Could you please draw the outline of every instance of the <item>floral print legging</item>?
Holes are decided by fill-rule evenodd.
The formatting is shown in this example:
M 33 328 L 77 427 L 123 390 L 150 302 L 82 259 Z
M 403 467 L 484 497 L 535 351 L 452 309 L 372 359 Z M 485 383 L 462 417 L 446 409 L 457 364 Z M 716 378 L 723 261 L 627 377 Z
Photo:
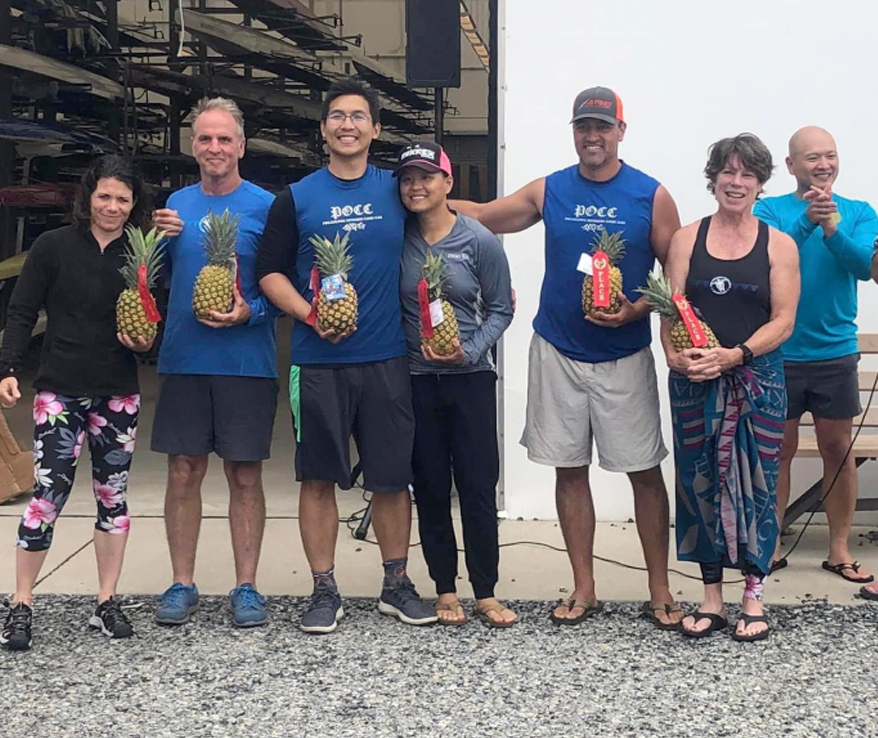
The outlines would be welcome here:
M 110 533 L 123 534 L 129 531 L 127 492 L 129 471 L 135 444 L 137 423 L 140 406 L 140 395 L 99 397 L 70 397 L 40 390 L 34 400 L 33 413 L 35 426 L 34 435 L 35 490 L 33 498 L 24 513 L 19 525 L 17 545 L 29 551 L 43 551 L 51 546 L 55 522 L 70 494 L 80 454 L 87 437 L 92 463 L 93 488 L 97 504 L 96 529 Z

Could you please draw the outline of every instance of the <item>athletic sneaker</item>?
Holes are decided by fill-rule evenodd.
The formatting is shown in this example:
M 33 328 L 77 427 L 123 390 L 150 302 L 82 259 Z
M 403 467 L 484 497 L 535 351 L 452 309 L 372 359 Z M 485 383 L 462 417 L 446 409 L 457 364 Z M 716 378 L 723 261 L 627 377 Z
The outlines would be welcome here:
M 180 583 L 175 583 L 160 596 L 160 604 L 155 616 L 158 623 L 176 625 L 188 622 L 190 615 L 199 609 L 199 594 L 195 584 L 187 586 Z
M 411 580 L 405 577 L 392 586 L 385 585 L 378 602 L 378 609 L 383 614 L 395 616 L 404 623 L 411 625 L 428 625 L 436 622 L 438 617 L 433 607 L 422 600 L 416 590 Z
M 248 582 L 233 589 L 229 594 L 233 611 L 233 622 L 238 627 L 251 627 L 264 625 L 267 621 L 266 599 Z
M 94 614 L 89 621 L 89 626 L 99 630 L 106 636 L 113 638 L 129 638 L 135 633 L 132 625 L 116 600 L 111 597 L 98 606 Z
M 6 602 L 5 604 L 9 609 L 3 629 L 0 633 L 0 645 L 10 650 L 26 650 L 30 648 L 32 643 L 32 619 L 33 613 L 32 608 L 22 602 L 13 606 Z
M 329 587 L 315 587 L 308 609 L 303 615 L 300 622 L 300 629 L 305 632 L 319 634 L 331 633 L 336 629 L 338 621 L 343 617 L 344 613 L 341 602 L 341 597 L 337 590 Z

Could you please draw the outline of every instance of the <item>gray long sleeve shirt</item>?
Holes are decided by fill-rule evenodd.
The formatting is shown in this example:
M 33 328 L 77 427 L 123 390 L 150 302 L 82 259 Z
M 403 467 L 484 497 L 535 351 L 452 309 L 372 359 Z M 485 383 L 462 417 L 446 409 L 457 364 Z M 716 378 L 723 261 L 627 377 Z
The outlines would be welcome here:
M 449 235 L 430 247 L 422 236 L 417 218 L 412 216 L 407 220 L 402 261 L 401 292 L 404 324 L 411 374 L 452 374 L 491 370 L 494 366 L 489 351 L 512 321 L 511 280 L 508 262 L 499 239 L 477 221 L 458 213 L 456 222 Z M 452 303 L 459 325 L 461 345 L 466 358 L 463 366 L 453 366 L 426 361 L 421 353 L 419 324 L 420 318 L 417 288 L 420 277 L 420 270 L 428 250 L 445 258 L 448 280 L 443 297 Z

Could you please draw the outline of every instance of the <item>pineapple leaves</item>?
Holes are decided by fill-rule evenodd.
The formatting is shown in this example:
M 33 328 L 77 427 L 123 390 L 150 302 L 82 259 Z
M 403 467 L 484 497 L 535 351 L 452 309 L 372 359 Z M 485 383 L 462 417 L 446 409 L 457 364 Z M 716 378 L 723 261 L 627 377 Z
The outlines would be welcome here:
M 347 281 L 352 265 L 353 259 L 349 252 L 349 233 L 345 233 L 343 237 L 337 232 L 333 241 L 316 234 L 309 237 L 309 241 L 315 248 L 315 262 L 319 272 L 324 277 L 338 274 Z
M 124 253 L 124 265 L 119 269 L 129 289 L 137 289 L 138 283 L 138 273 L 141 265 L 146 265 L 147 273 L 147 285 L 149 289 L 153 288 L 161 271 L 164 257 L 164 246 L 162 242 L 166 235 L 165 231 L 160 231 L 155 226 L 145 234 L 143 230 L 132 225 L 128 225 L 124 228 L 128 236 L 128 241 Z

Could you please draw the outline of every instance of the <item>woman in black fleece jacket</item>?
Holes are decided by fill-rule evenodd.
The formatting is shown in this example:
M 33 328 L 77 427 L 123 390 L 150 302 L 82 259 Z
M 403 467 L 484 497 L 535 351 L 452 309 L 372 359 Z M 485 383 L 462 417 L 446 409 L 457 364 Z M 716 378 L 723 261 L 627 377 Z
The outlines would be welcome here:
M 80 453 L 87 438 L 91 456 L 97 519 L 94 542 L 99 578 L 98 607 L 88 623 L 110 637 L 129 637 L 134 631 L 113 596 L 120 575 L 128 534 L 127 480 L 134 447 L 140 399 L 135 352 L 149 351 L 152 341 L 116 334 L 115 303 L 126 286 L 119 270 L 124 263 L 125 225 L 146 226 L 151 211 L 141 178 L 128 160 L 114 155 L 99 157 L 84 175 L 76 195 L 72 224 L 42 234 L 31 247 L 11 298 L 0 359 L 0 404 L 11 408 L 21 397 L 18 377 L 39 311 L 45 309 L 47 320 L 43 349 L 34 386 L 34 434 L 35 492 L 19 524 L 16 563 L 16 591 L 0 636 L 0 645 L 19 651 L 30 647 L 34 584 L 51 544 L 55 521 L 70 493 Z

